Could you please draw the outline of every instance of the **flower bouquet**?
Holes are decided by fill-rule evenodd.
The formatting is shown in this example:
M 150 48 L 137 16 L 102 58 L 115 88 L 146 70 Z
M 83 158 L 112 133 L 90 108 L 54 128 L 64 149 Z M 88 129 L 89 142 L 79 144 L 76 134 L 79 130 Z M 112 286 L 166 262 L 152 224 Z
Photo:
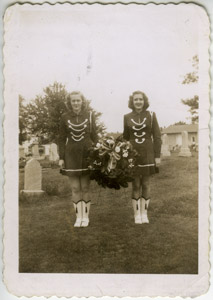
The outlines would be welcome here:
M 88 162 L 89 164 L 88 168 L 91 170 L 90 176 L 91 180 L 96 180 L 97 183 L 103 187 L 118 189 L 121 187 L 128 188 L 128 182 L 133 181 L 134 170 L 134 166 L 137 154 L 137 153 L 132 147 L 130 143 L 121 137 L 115 138 L 111 136 L 103 135 L 105 136 L 99 135 L 99 139 L 96 145 L 89 150 Z

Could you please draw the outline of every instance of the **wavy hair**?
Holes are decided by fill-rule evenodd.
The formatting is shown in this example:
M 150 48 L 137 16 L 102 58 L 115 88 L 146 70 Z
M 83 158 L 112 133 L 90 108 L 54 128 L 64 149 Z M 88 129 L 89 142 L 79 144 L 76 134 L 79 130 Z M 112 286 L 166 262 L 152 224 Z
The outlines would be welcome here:
M 84 111 L 82 110 L 87 110 L 88 108 L 88 104 L 86 99 L 84 95 L 79 91 L 74 91 L 70 93 L 69 93 L 66 98 L 66 104 L 67 108 L 71 111 L 73 111 L 72 106 L 70 102 L 72 94 L 73 95 L 80 95 L 82 100 L 82 105 L 81 110 Z
M 149 102 L 148 98 L 144 92 L 140 91 L 135 91 L 132 93 L 133 94 L 129 96 L 128 107 L 133 110 L 135 110 L 135 108 L 133 102 L 133 96 L 136 94 L 141 94 L 143 98 L 144 102 L 143 111 L 145 111 L 149 106 Z

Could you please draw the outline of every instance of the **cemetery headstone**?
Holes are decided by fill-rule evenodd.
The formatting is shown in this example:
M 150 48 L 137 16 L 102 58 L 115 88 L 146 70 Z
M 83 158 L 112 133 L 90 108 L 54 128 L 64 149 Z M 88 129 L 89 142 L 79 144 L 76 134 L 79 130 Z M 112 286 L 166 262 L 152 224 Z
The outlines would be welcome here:
M 179 153 L 178 156 L 183 156 L 188 157 L 192 156 L 192 155 L 189 148 L 188 133 L 187 131 L 183 131 L 182 134 L 182 145 Z
M 28 141 L 24 141 L 22 144 L 22 145 L 24 148 L 25 155 L 28 155 L 29 154 L 29 150 L 30 142 Z
M 40 164 L 36 159 L 32 158 L 27 162 L 27 163 L 25 167 L 24 182 L 24 190 L 22 191 L 23 193 L 32 194 L 39 194 L 45 192 L 41 190 L 42 184 L 42 173 Z
M 47 145 L 43 145 L 44 147 L 44 151 L 45 157 L 49 157 L 50 150 L 50 146 L 48 143 Z
M 53 142 L 50 146 L 49 153 L 49 160 L 54 162 L 58 160 L 59 158 L 59 156 L 57 150 L 57 145 L 54 143 Z
M 37 141 L 36 143 L 35 141 L 32 147 L 32 154 L 33 158 L 38 159 L 40 157 L 39 153 L 39 149 Z
M 164 134 L 162 139 L 162 143 L 161 152 L 162 156 L 171 156 L 170 150 L 169 149 L 168 138 L 167 134 Z

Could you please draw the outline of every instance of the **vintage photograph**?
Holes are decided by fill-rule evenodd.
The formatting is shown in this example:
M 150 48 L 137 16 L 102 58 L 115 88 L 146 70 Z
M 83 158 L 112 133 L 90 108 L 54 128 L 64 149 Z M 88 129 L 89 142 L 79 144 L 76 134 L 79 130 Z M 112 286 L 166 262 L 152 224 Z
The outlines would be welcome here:
M 13 218 L 9 209 L 6 214 L 6 227 L 11 228 L 13 223 L 15 249 L 12 254 L 5 254 L 5 262 L 12 256 L 16 264 L 16 270 L 6 264 L 5 277 L 9 279 L 14 270 L 17 277 L 26 279 L 16 295 L 56 295 L 69 296 L 76 295 L 73 278 L 97 278 L 105 285 L 109 274 L 119 279 L 124 275 L 134 296 L 171 295 L 176 296 L 183 295 L 192 296 L 208 288 L 208 235 L 209 197 L 208 193 L 209 97 L 208 93 L 209 77 L 209 21 L 205 10 L 197 4 L 182 4 L 175 5 L 134 5 L 65 4 L 57 5 L 13 5 L 6 12 L 4 20 L 5 28 L 5 87 L 6 177 L 13 179 L 6 182 L 6 208 L 14 201 Z M 71 280 L 72 292 L 57 292 L 53 283 L 47 293 L 44 285 L 36 291 L 28 286 L 32 275 L 42 284 L 42 277 L 52 275 L 65 276 Z M 85 284 L 85 290 L 79 292 L 81 296 L 99 296 L 98 288 L 92 291 Z M 116 293 L 117 286 L 103 295 L 130 296 L 130 290 L 124 286 L 123 294 Z M 148 278 L 159 274 L 159 285 L 151 292 Z M 201 288 L 192 289 L 200 276 L 205 279 Z M 165 281 L 164 275 L 169 276 L 167 289 L 161 282 Z M 183 283 L 183 288 L 178 294 L 175 286 Z M 144 278 L 145 288 L 138 283 Z M 13 277 L 12 289 L 16 290 Z M 27 285 L 29 292 L 23 288 Z

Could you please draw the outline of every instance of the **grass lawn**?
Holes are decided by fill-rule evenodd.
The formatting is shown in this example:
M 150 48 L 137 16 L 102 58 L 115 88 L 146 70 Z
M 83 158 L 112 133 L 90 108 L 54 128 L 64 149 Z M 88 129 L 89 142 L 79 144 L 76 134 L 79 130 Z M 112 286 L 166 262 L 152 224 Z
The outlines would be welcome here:
M 99 187 L 95 182 L 91 182 L 91 197 L 92 201 L 89 228 L 74 228 L 75 216 L 68 181 L 66 177 L 59 174 L 59 169 L 43 169 L 43 189 L 48 193 L 40 198 L 27 198 L 20 195 L 19 204 L 19 271 L 35 273 L 135 273 L 170 274 L 196 274 L 198 270 L 198 163 L 197 152 L 191 158 L 179 157 L 175 154 L 168 158 L 163 159 L 159 174 L 152 177 L 152 196 L 148 212 L 150 224 L 134 224 L 131 200 L 131 187 L 117 191 Z M 20 189 L 23 189 L 23 169 L 20 173 Z

